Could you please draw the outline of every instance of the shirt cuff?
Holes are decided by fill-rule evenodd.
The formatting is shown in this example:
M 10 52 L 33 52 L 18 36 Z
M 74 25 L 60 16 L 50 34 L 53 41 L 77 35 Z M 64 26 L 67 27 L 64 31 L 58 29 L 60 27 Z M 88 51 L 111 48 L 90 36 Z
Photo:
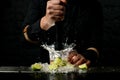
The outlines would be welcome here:
M 27 30 L 28 37 L 32 40 L 35 41 L 39 41 L 40 37 L 45 31 L 46 30 L 42 30 L 40 27 L 40 20 L 37 21 L 33 24 L 31 26 L 30 24 Z

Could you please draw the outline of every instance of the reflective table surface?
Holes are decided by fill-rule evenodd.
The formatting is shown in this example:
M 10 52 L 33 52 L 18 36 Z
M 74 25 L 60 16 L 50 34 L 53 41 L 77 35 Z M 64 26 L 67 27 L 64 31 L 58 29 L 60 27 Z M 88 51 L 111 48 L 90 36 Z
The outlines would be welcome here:
M 46 73 L 38 71 L 31 71 L 29 67 L 21 66 L 17 67 L 13 66 L 1 66 L 0 69 L 0 80 L 11 80 L 9 79 L 14 80 L 109 80 L 107 79 L 116 80 L 120 80 L 120 66 L 110 67 L 103 67 L 105 66 L 97 67 L 93 67 L 89 68 L 87 72 L 83 73 L 75 73 L 77 72 L 69 73 L 53 73 L 55 74 L 50 73 Z

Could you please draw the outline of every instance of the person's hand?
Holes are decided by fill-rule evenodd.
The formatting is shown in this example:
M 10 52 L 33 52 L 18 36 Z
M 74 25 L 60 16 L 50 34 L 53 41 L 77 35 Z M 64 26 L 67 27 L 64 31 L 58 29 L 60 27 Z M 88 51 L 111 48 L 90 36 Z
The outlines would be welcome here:
M 47 18 L 56 22 L 58 21 L 62 21 L 64 19 L 65 9 L 65 3 L 61 2 L 61 0 L 50 0 L 47 2 L 46 15 Z
M 90 60 L 88 60 L 82 55 L 77 53 L 79 52 L 76 51 L 71 51 L 68 56 L 68 61 L 72 64 L 76 66 L 78 66 L 84 63 L 88 64 L 86 65 L 89 66 L 90 64 Z
M 44 17 L 42 19 L 42 27 L 46 29 L 46 30 L 53 26 L 54 24 L 55 26 L 55 22 L 62 21 L 64 19 L 65 9 L 66 0 L 48 0 L 47 3 L 46 9 L 46 13 Z M 44 27 L 44 26 L 47 22 L 47 26 Z

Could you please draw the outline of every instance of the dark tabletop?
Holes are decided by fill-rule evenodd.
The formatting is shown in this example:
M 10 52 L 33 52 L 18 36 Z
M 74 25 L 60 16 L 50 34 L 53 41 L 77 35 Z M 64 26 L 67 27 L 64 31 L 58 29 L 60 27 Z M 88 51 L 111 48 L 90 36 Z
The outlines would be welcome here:
M 1 66 L 0 69 L 0 80 L 3 80 L 7 78 L 14 80 L 81 80 L 79 79 L 84 80 L 108 80 L 110 78 L 112 80 L 120 80 L 120 66 L 108 67 L 100 66 L 102 67 L 92 67 L 88 69 L 86 73 L 66 73 L 68 74 L 64 73 L 54 74 L 41 72 L 39 71 L 31 71 L 29 67 L 21 66 L 17 67 L 13 66 Z

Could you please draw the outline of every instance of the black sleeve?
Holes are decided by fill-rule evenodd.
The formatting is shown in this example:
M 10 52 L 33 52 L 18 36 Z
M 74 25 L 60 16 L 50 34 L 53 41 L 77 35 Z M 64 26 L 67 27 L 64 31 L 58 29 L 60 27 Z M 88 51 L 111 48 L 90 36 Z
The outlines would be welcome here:
M 96 2 L 92 5 L 90 11 L 91 9 L 91 14 L 89 20 L 90 18 L 88 26 L 89 25 L 90 25 L 89 28 L 90 26 L 89 30 L 92 32 L 87 31 L 89 32 L 89 36 L 88 36 L 87 40 L 89 40 L 88 45 L 89 43 L 88 47 L 94 47 L 98 50 L 99 54 L 99 55 L 103 53 L 101 53 L 102 51 L 102 47 L 103 47 L 102 43 L 103 37 L 103 16 L 102 5 L 99 3 L 101 2 L 95 1 Z M 99 62 L 96 61 L 98 61 L 100 56 L 98 57 L 96 52 L 89 50 L 90 51 L 86 50 L 82 53 L 88 58 L 86 59 L 90 59 L 93 67 L 94 66 Z
M 91 9 L 91 14 L 89 22 L 88 26 L 89 24 L 90 26 L 89 25 L 90 28 L 89 29 L 91 30 L 90 34 L 88 38 L 89 40 L 90 38 L 89 43 L 90 47 L 94 47 L 98 49 L 99 53 L 100 52 L 102 48 L 102 44 L 103 32 L 103 13 L 102 6 L 99 1 L 96 0 L 94 4 L 93 2 L 93 6 L 92 4 L 90 11 Z
M 25 4 L 28 5 L 29 5 L 28 10 L 28 11 L 25 16 L 25 18 L 22 25 L 22 30 L 26 27 L 25 26 L 29 25 L 28 30 L 27 28 L 27 33 L 29 38 L 34 41 L 41 39 L 42 39 L 42 36 L 45 31 L 40 28 L 40 22 L 41 18 L 45 15 L 45 11 L 46 3 L 47 0 L 31 0 L 30 4 Z M 24 42 L 24 36 L 22 31 L 22 35 L 23 36 L 21 36 Z
M 93 0 L 95 2 L 90 1 L 89 3 L 86 3 L 87 7 L 86 5 L 86 10 L 85 17 L 83 17 L 83 30 L 82 39 L 83 39 L 82 43 L 79 44 L 79 41 L 81 40 L 77 39 L 79 40 L 78 42 L 79 46 L 77 46 L 77 51 L 83 54 L 86 58 L 91 60 L 93 64 L 94 62 L 95 64 L 97 57 L 97 53 L 93 51 L 89 50 L 90 51 L 86 50 L 86 49 L 90 47 L 93 47 L 97 49 L 100 54 L 101 54 L 102 48 L 102 44 L 103 28 L 103 13 L 101 4 L 97 1 Z M 80 35 L 78 38 L 80 38 L 82 36 Z

